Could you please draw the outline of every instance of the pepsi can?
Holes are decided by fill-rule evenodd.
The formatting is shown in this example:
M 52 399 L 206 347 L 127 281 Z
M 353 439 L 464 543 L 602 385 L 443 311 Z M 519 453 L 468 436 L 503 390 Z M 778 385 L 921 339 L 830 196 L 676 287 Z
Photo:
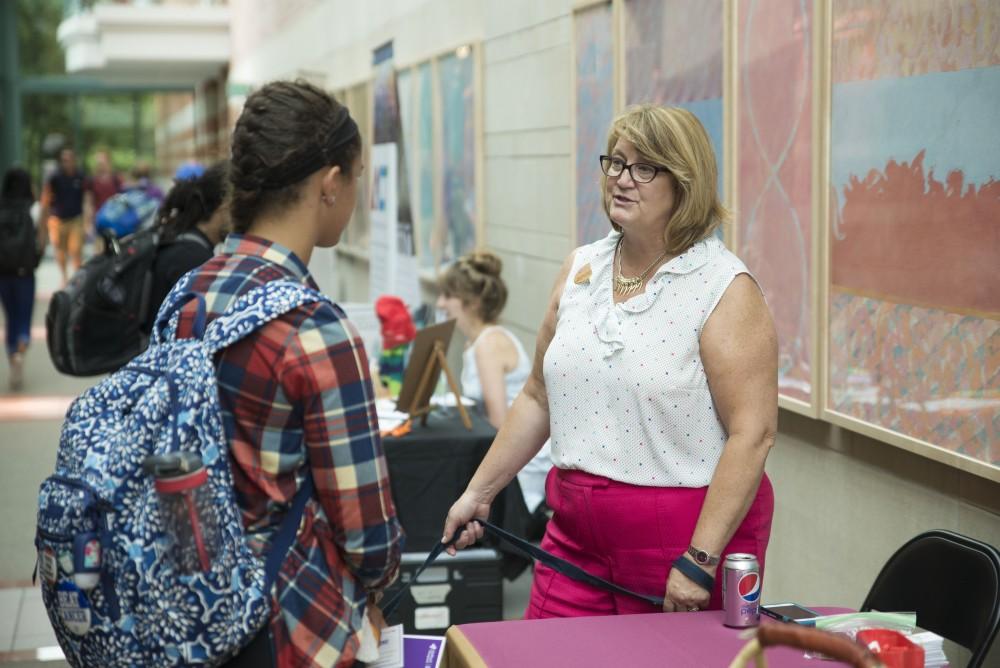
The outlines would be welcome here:
M 759 625 L 759 607 L 761 588 L 761 580 L 759 563 L 755 555 L 744 553 L 734 553 L 727 556 L 723 565 L 723 574 L 722 590 L 724 613 L 724 625 L 737 628 L 751 627 Z

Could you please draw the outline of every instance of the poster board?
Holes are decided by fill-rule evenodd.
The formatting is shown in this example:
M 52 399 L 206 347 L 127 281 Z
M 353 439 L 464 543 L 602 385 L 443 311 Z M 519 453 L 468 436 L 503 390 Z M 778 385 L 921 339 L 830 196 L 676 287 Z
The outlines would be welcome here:
M 782 407 L 814 417 L 818 415 L 818 359 L 817 352 L 814 245 L 816 241 L 813 195 L 814 134 L 813 130 L 814 82 L 813 71 L 814 5 L 796 0 L 774 0 L 758 3 L 738 3 L 736 34 L 736 132 L 737 178 L 732 241 L 734 251 L 745 263 L 761 287 L 772 312 L 779 343 L 779 398 Z
M 450 388 L 455 396 L 456 406 L 467 429 L 472 429 L 471 421 L 461 400 L 461 393 L 446 360 L 446 354 L 455 326 L 456 320 L 449 320 L 419 330 L 412 344 L 397 403 L 398 410 L 407 413 L 412 417 L 421 416 L 426 423 L 426 416 L 430 410 L 430 399 L 436 388 L 441 372 L 445 373 Z
M 979 27 L 1000 23 L 1000 5 L 990 0 L 959 0 L 947 3 L 904 0 L 842 0 L 832 4 L 830 64 L 831 85 L 830 217 L 826 239 L 826 391 L 823 419 L 985 477 L 1000 480 L 1000 252 L 996 229 L 1000 216 L 1000 135 L 996 131 L 1000 93 L 1000 50 L 995 39 L 983 39 Z

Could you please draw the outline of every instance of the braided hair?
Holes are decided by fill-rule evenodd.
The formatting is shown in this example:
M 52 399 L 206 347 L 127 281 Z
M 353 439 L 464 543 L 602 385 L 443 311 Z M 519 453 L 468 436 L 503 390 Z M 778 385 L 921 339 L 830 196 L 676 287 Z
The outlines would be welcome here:
M 209 167 L 199 178 L 177 179 L 162 204 L 157 215 L 157 224 L 161 231 L 162 240 L 169 241 L 207 221 L 213 216 L 226 199 L 228 167 L 224 161 Z
M 280 210 L 298 201 L 303 181 L 323 167 L 339 166 L 342 174 L 349 178 L 355 160 L 361 149 L 360 134 L 346 107 L 318 88 L 303 81 L 278 81 L 270 83 L 255 91 L 248 97 L 233 132 L 230 174 L 232 189 L 231 214 L 234 231 L 243 233 L 249 229 L 256 218 L 266 211 Z
M 478 300 L 478 315 L 485 323 L 495 322 L 504 308 L 507 297 L 507 288 L 501 276 L 502 262 L 499 257 L 488 251 L 475 251 L 460 258 L 448 268 L 440 280 L 440 288 L 445 295 L 458 297 L 466 305 Z

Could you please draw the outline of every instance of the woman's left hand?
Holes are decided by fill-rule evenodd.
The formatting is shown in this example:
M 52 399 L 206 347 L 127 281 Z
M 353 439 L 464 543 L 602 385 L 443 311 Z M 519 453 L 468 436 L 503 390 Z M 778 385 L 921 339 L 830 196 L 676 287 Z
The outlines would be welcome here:
M 665 612 L 678 612 L 703 610 L 708 606 L 710 599 L 710 593 L 691 580 L 676 568 L 671 568 L 668 579 L 663 608 Z M 713 568 L 708 574 L 715 575 Z

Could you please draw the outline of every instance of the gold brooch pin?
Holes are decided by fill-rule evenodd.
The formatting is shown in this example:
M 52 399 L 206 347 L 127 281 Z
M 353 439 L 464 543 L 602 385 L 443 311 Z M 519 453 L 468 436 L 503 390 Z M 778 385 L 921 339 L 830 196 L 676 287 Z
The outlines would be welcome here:
M 592 273 L 591 267 L 589 263 L 581 268 L 577 273 L 574 278 L 574 283 L 580 285 L 589 283 Z

